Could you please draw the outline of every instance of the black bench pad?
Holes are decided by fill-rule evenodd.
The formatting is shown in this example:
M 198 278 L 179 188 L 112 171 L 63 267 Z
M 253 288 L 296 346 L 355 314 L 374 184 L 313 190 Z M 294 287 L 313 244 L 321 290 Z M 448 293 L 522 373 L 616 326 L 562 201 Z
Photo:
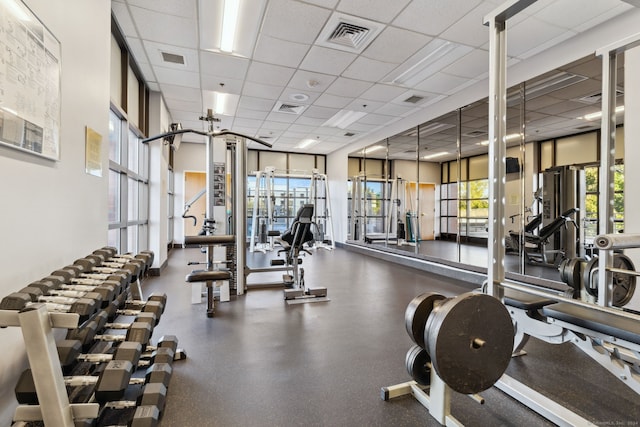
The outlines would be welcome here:
M 502 302 L 506 305 L 529 311 L 530 310 L 537 310 L 545 306 L 556 303 L 558 301 L 551 299 L 549 299 L 521 292 L 510 290 L 505 290 L 505 295 Z
M 235 235 L 206 235 L 200 236 L 199 234 L 195 236 L 185 236 L 185 244 L 190 245 L 214 245 L 231 244 L 235 243 Z
M 622 339 L 636 344 L 640 344 L 640 322 L 632 319 L 626 318 L 587 308 L 566 303 L 557 303 L 543 308 L 543 314 L 549 317 L 567 322 L 585 328 Z
M 212 281 L 229 280 L 231 276 L 230 272 L 217 270 L 213 271 L 200 270 L 196 270 L 188 274 L 185 279 L 188 282 L 203 282 Z

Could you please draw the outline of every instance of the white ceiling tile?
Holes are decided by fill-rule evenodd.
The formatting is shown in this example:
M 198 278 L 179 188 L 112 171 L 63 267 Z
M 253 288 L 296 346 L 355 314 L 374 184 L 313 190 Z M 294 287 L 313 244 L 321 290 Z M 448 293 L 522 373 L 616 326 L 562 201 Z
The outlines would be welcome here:
M 122 31 L 125 36 L 132 37 L 139 37 L 133 21 L 126 5 L 122 3 L 118 2 L 112 2 L 111 8 Z
M 588 21 L 583 24 L 577 26 L 573 29 L 579 32 L 581 32 L 600 24 L 612 18 L 633 8 L 633 6 L 626 4 L 621 4 L 598 15 L 595 15 L 592 19 Z
M 271 0 L 268 5 L 261 32 L 266 35 L 285 40 L 306 44 L 312 44 L 320 32 L 332 11 L 323 8 L 290 0 Z
M 292 114 L 275 112 L 271 112 L 267 117 L 266 121 L 273 122 L 283 123 L 287 123 L 289 124 L 295 122 L 298 117 L 296 114 Z
M 221 54 L 200 50 L 200 58 L 201 66 L 200 71 L 204 74 L 206 74 L 236 79 L 244 79 L 249 66 L 249 60 L 245 58 L 242 58 L 230 55 Z
M 414 32 L 393 27 L 387 27 L 364 51 L 362 55 L 368 58 L 391 63 L 401 64 L 429 42 L 433 39 L 428 36 Z
M 278 39 L 262 34 L 258 39 L 253 58 L 254 60 L 267 63 L 272 63 L 293 68 L 297 68 L 303 59 L 309 49 L 310 45 L 304 44 L 296 43 Z
M 328 136 L 343 135 L 346 131 L 343 129 L 333 127 L 329 127 L 321 126 L 316 129 L 315 132 L 317 135 L 321 136 L 321 140 L 323 136 Z
M 418 110 L 418 108 L 414 106 L 404 106 L 392 103 L 388 103 L 374 112 L 378 114 L 393 116 L 405 116 L 410 113 L 414 112 Z
M 252 62 L 247 73 L 247 81 L 278 86 L 286 86 L 295 72 L 295 69 L 276 65 L 259 62 Z
M 395 121 L 396 117 L 391 116 L 387 115 L 375 114 L 367 114 L 355 123 L 370 125 L 381 125 Z
M 300 141 L 307 138 L 308 137 L 308 133 L 304 133 L 294 132 L 287 130 L 287 131 L 283 133 L 282 138 L 286 138 L 293 139 Z
M 247 81 L 243 87 L 242 94 L 247 96 L 260 98 L 273 99 L 278 99 L 284 88 L 280 86 L 275 86 L 255 83 Z
M 340 0 L 302 0 L 303 2 L 308 3 L 327 8 L 332 9 L 333 9 L 338 2 Z
M 311 92 L 324 92 L 336 78 L 336 76 L 301 70 L 297 70 L 289 83 L 289 87 Z M 310 81 L 313 85 L 309 85 Z
M 483 25 L 483 17 L 495 9 L 497 5 L 486 2 L 481 2 L 477 7 L 463 17 L 452 26 L 440 34 L 440 38 L 475 47 L 479 47 L 485 44 L 489 39 L 489 31 L 488 27 Z
M 195 18 L 196 14 L 196 0 L 127 0 L 130 5 L 135 6 L 171 15 L 189 18 Z
M 315 106 L 334 108 L 342 109 L 351 102 L 351 98 L 342 97 L 325 93 L 321 95 L 314 103 Z
M 396 68 L 397 64 L 388 63 L 371 59 L 361 56 L 360 56 L 341 74 L 346 77 L 371 82 L 375 82 L 379 81 L 391 71 Z
M 396 0 L 392 1 L 386 0 L 341 0 L 338 5 L 337 10 L 357 16 L 381 22 L 388 23 L 411 1 L 409 0 Z
M 532 17 L 509 28 L 509 36 L 507 46 L 507 53 L 511 56 L 518 56 L 564 33 L 564 29 L 547 23 L 536 18 Z
M 310 50 L 300 66 L 301 69 L 333 75 L 339 75 L 351 64 L 356 57 L 355 54 L 317 46 L 313 46 Z
M 218 76 L 214 76 L 203 74 L 201 74 L 202 90 L 208 90 L 234 94 L 236 95 L 240 95 L 242 91 L 243 83 L 245 83 L 241 80 L 237 80 Z
M 364 81 L 351 79 L 342 77 L 339 77 L 326 91 L 327 94 L 337 95 L 345 97 L 349 97 L 354 98 L 359 96 L 372 86 L 372 83 Z
M 142 72 L 143 78 L 145 81 L 150 82 L 156 81 L 156 77 L 155 76 L 152 68 L 150 64 L 144 63 L 139 63 L 138 66 L 141 72 Z
M 390 101 L 395 98 L 406 92 L 406 88 L 382 84 L 376 84 L 364 93 L 362 94 L 360 98 L 365 99 L 376 101 L 386 102 Z
M 368 132 L 376 128 L 379 125 L 369 124 L 368 124 L 356 122 L 357 123 L 354 123 L 349 126 L 349 130 L 359 132 Z
M 163 44 L 145 40 L 143 44 L 150 62 L 152 65 L 175 69 L 195 72 L 199 72 L 198 54 L 197 50 Z M 179 64 L 163 61 L 162 52 L 183 56 L 185 64 Z
M 450 91 L 470 81 L 467 79 L 443 73 L 436 73 L 436 74 L 426 79 L 415 86 L 418 90 L 422 90 L 438 94 L 446 94 Z
M 255 97 L 242 96 L 238 104 L 238 108 L 242 108 L 251 110 L 264 111 L 271 111 L 275 104 L 275 101 L 270 99 L 254 98 Z
M 382 107 L 386 102 L 375 101 L 366 99 L 359 98 L 352 101 L 345 109 L 356 111 L 369 112 L 373 112 L 377 109 Z
M 202 94 L 200 88 L 190 88 L 168 84 L 162 84 L 161 87 L 165 100 L 170 99 L 180 100 L 185 101 L 200 102 L 202 98 Z
M 269 113 L 268 111 L 262 111 L 252 110 L 244 108 L 238 108 L 236 112 L 236 117 L 243 118 L 260 120 L 262 121 L 266 118 Z
M 331 117 L 340 110 L 335 108 L 330 108 L 315 106 L 310 106 L 303 113 L 305 117 L 320 119 L 324 119 L 325 121 Z
M 475 49 L 457 61 L 442 70 L 443 72 L 461 77 L 470 78 L 479 78 L 487 73 L 489 69 L 489 55 L 488 51 L 480 49 Z
M 161 90 L 159 84 L 155 82 L 149 81 L 147 81 L 147 85 L 150 91 L 154 91 L 158 92 Z
M 237 116 L 234 122 L 234 125 L 242 127 L 259 129 L 263 124 L 263 120 L 258 120 L 246 118 L 239 118 Z
M 203 111 L 201 102 L 195 101 L 184 101 L 172 99 L 166 99 L 165 101 L 168 108 L 172 110 L 178 110 L 188 112 L 199 112 Z M 196 119 L 198 117 L 193 117 Z
M 150 62 L 148 58 L 147 53 L 141 39 L 134 37 L 126 37 L 126 41 L 127 45 L 137 64 L 144 63 L 148 63 Z
M 296 120 L 295 125 L 299 125 L 314 127 L 320 126 L 327 120 L 322 118 L 317 118 L 307 117 L 303 115 Z
M 184 71 L 160 67 L 154 67 L 154 72 L 158 80 L 158 83 L 165 84 L 172 84 L 189 87 L 198 88 L 200 87 L 200 83 L 199 74 L 194 72 Z
M 594 2 L 590 2 L 587 8 L 583 0 L 562 0 L 564 1 L 542 2 L 548 5 L 536 13 L 535 17 L 546 22 L 559 27 L 570 29 L 586 23 L 593 19 L 596 16 L 603 14 L 621 4 L 619 0 L 599 0 Z
M 197 46 L 197 26 L 194 19 L 184 18 L 177 16 L 164 14 L 136 7 L 131 7 L 131 13 L 136 23 L 139 32 L 139 36 L 143 39 L 169 44 L 176 46 L 191 47 Z
M 264 125 L 263 126 L 260 130 L 261 134 L 263 132 L 269 132 L 271 131 L 276 132 L 280 132 L 286 130 L 290 126 L 289 122 L 270 121 Z
M 525 52 L 518 55 L 520 59 L 525 59 L 535 55 L 548 49 L 560 43 L 573 37 L 577 34 L 573 31 L 565 31 L 557 36 L 544 42 Z
M 393 26 L 402 27 L 414 31 L 434 36 L 436 36 L 451 26 L 462 17 L 469 12 L 479 4 L 481 0 L 433 0 L 429 1 L 413 1 L 403 10 L 393 22 Z

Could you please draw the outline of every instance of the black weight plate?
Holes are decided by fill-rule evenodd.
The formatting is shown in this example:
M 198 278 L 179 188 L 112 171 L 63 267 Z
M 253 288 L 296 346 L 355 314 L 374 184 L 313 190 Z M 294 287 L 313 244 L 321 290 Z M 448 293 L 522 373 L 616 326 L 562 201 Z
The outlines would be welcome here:
M 425 349 L 417 345 L 413 345 L 406 354 L 405 361 L 407 371 L 412 378 L 420 385 L 429 385 L 430 381 L 431 368 L 429 367 L 430 359 L 428 354 Z
M 434 302 L 445 299 L 445 297 L 439 294 L 433 293 L 424 293 L 412 299 L 405 311 L 405 325 L 407 333 L 416 344 L 423 348 L 425 347 L 424 335 L 424 331 L 427 320 L 434 307 Z
M 510 315 L 502 303 L 495 298 L 486 294 L 476 293 L 465 293 L 449 300 L 436 307 L 428 320 L 425 331 L 426 348 L 432 361 L 432 367 L 443 381 L 452 389 L 460 393 L 467 394 L 477 393 L 490 387 L 502 376 L 510 361 L 513 347 L 514 329 Z
M 627 304 L 631 299 L 634 294 L 636 285 L 636 276 L 626 274 L 619 272 L 613 272 L 612 277 L 613 290 L 612 301 L 612 305 L 616 307 L 621 307 Z M 583 278 L 585 284 L 585 288 L 588 293 L 594 297 L 598 297 L 598 275 L 594 273 L 592 277 L 590 273 L 598 267 L 598 257 L 593 257 L 587 264 L 584 269 Z M 630 258 L 623 254 L 615 253 L 613 259 L 613 268 L 632 271 L 635 271 L 635 267 Z M 588 280 L 591 276 L 593 280 L 590 285 Z
M 570 286 L 574 289 L 574 297 L 579 296 L 581 278 L 582 276 L 582 264 L 586 261 L 582 258 L 572 258 L 563 260 L 559 268 L 561 280 Z

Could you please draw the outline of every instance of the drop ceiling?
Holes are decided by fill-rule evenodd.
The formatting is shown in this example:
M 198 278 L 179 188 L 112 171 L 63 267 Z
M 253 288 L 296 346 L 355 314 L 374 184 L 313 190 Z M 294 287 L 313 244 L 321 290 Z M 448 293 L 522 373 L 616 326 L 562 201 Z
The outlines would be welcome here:
M 204 124 L 197 119 L 214 106 L 213 92 L 226 94 L 230 101 L 216 126 L 264 139 L 272 144 L 274 150 L 326 154 L 364 140 L 375 131 L 377 135 L 393 122 L 408 118 L 415 119 L 415 124 L 423 122 L 425 109 L 487 78 L 489 34 L 481 19 L 501 4 L 503 0 L 307 0 L 245 0 L 250 7 L 237 32 L 234 52 L 230 54 L 211 47 L 220 31 L 220 22 L 205 15 L 223 0 L 112 0 L 112 12 L 150 89 L 161 92 L 173 120 L 181 122 L 184 128 L 204 129 Z M 618 0 L 593 0 L 585 8 L 582 0 L 540 0 L 510 21 L 508 50 L 509 64 L 514 64 L 634 8 L 631 4 Z M 568 93 L 533 98 L 526 109 L 531 112 L 528 126 L 550 136 L 576 117 L 574 113 L 592 112 L 598 108 L 575 101 L 577 93 Z M 599 79 L 596 70 L 586 61 L 566 70 L 589 78 L 572 86 L 584 86 L 584 96 L 598 92 L 598 87 L 585 88 Z M 357 121 L 341 127 L 330 127 L 325 123 L 341 110 L 359 112 Z M 481 131 L 482 113 L 470 121 L 462 133 Z M 185 136 L 185 141 L 202 142 L 199 136 Z M 481 138 L 469 142 L 469 147 L 483 148 L 475 145 Z M 456 133 L 456 128 L 448 128 L 440 133 Z M 299 144 L 308 140 L 314 141 L 303 149 Z

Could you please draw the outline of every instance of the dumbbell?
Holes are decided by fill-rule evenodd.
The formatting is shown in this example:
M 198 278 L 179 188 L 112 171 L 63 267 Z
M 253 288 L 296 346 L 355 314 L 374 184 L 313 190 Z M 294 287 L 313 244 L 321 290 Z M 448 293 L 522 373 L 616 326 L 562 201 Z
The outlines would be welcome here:
M 124 262 L 128 260 L 140 260 L 144 261 L 144 266 L 143 270 L 142 275 L 145 275 L 151 266 L 153 262 L 154 256 L 153 252 L 149 251 L 142 251 L 136 255 L 128 254 L 117 254 L 113 248 L 106 247 L 95 251 L 94 250 L 93 254 L 103 256 L 107 261 Z
M 133 276 L 135 276 L 132 281 L 136 281 L 146 266 L 146 264 L 144 260 L 133 258 L 110 258 L 107 254 L 101 253 L 95 253 L 85 256 L 85 259 L 90 259 L 95 261 L 98 267 L 119 268 L 130 270 Z
M 126 294 L 121 295 L 112 302 L 107 308 L 109 314 L 109 318 L 112 319 L 119 314 L 129 316 L 134 316 L 141 312 L 150 312 L 155 314 L 156 318 L 156 324 L 158 323 L 164 311 L 166 300 L 166 294 L 158 294 L 152 293 L 146 301 L 136 300 L 128 300 Z
M 147 367 L 156 363 L 165 363 L 172 364 L 175 357 L 175 352 L 171 346 L 159 347 L 151 352 L 148 351 L 143 353 L 141 344 L 136 342 L 130 342 L 126 341 L 112 348 L 113 353 L 90 353 L 82 354 L 82 343 L 78 340 L 62 340 L 56 344 L 59 358 L 63 371 L 67 372 L 80 362 L 84 362 L 92 364 L 98 364 L 107 363 L 112 360 L 129 360 L 136 368 Z
M 95 317 L 80 328 L 69 330 L 65 339 L 75 340 L 79 340 L 86 349 L 95 341 L 119 342 L 130 341 L 139 343 L 145 348 L 151 337 L 154 322 L 150 322 L 148 318 L 140 321 L 134 321 L 128 327 L 125 334 L 98 334 L 106 324 L 106 314 L 104 311 L 99 313 Z
M 37 303 L 44 303 L 49 311 L 53 311 L 79 314 L 81 323 L 85 321 L 95 314 L 98 308 L 96 300 L 87 298 L 74 298 L 58 296 L 41 296 L 36 298 L 34 302 L 32 298 L 32 294 L 21 292 L 14 292 L 3 298 L 0 302 L 0 310 L 22 310 L 31 306 Z
M 110 263 L 108 264 L 104 263 L 103 258 L 95 254 L 91 254 L 83 258 L 75 260 L 73 265 L 78 265 L 82 267 L 87 274 L 89 272 L 107 274 L 118 274 L 124 272 L 128 273 L 129 277 L 129 282 L 135 282 L 140 271 L 141 267 L 139 263 L 134 263 L 118 264 Z
M 94 396 L 96 401 L 102 403 L 121 399 L 129 385 L 138 385 L 159 384 L 168 387 L 172 373 L 172 366 L 166 363 L 155 363 L 146 370 L 144 377 L 133 377 L 134 365 L 128 360 L 110 360 L 99 375 L 71 376 L 64 377 L 65 385 L 71 387 L 94 386 Z M 38 396 L 36 390 L 31 369 L 26 369 L 21 375 L 16 385 L 15 390 L 16 400 L 21 404 L 39 404 Z
M 59 298 L 57 297 L 76 299 L 82 298 L 94 300 L 96 307 L 100 307 L 103 303 L 103 297 L 100 293 L 85 291 L 55 291 L 57 290 L 52 291 L 48 294 L 45 294 L 40 287 L 30 285 L 18 291 L 18 293 L 25 293 L 31 296 L 31 302 L 37 302 L 42 298 Z
M 82 277 L 85 273 L 74 268 L 75 266 L 68 266 L 55 271 L 40 281 L 52 287 L 66 289 L 78 290 L 83 288 L 90 289 L 100 287 L 100 291 L 105 293 L 105 300 L 111 301 L 118 295 L 124 291 L 128 285 L 129 277 L 124 274 L 109 274 L 106 278 L 86 277 Z M 111 292 L 107 295 L 107 288 L 112 288 Z

